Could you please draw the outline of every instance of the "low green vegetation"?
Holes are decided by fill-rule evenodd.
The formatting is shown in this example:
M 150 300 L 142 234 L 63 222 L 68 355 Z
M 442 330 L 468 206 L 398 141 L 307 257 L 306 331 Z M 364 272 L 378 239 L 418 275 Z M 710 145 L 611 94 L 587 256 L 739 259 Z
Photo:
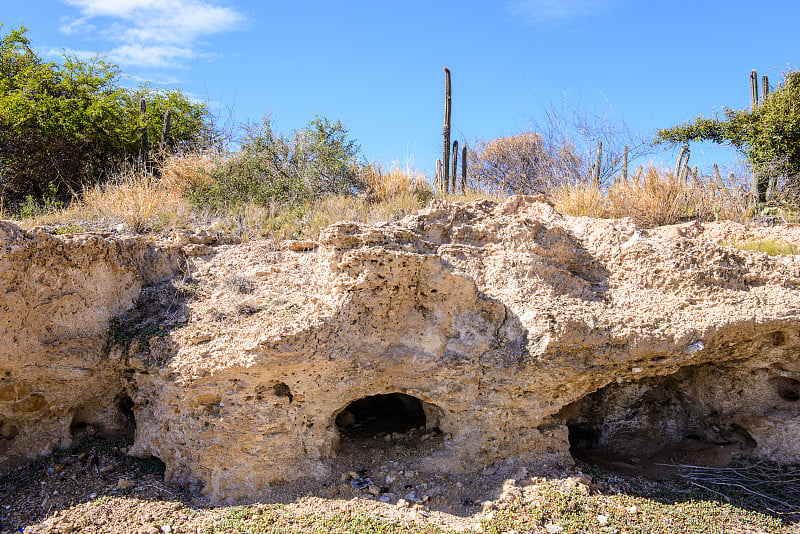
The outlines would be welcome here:
M 770 239 L 754 239 L 753 240 L 726 242 L 720 243 L 724 245 L 730 245 L 741 250 L 752 251 L 756 251 L 768 254 L 770 256 L 783 256 L 794 255 L 800 253 L 800 249 L 794 244 L 782 240 Z

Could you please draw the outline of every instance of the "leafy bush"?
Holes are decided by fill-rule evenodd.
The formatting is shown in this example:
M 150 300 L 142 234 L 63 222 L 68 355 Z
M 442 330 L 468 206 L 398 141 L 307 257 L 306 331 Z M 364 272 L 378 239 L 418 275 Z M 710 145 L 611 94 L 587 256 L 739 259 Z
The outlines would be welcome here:
M 763 201 L 771 173 L 784 176 L 784 187 L 793 192 L 795 197 L 800 197 L 800 114 L 800 71 L 792 71 L 785 74 L 784 80 L 753 110 L 740 110 L 724 109 L 724 120 L 716 116 L 712 118 L 698 117 L 686 124 L 658 131 L 658 140 L 676 143 L 703 140 L 732 145 L 743 153 L 754 170 L 760 174 L 759 185 L 760 194 Z
M 33 50 L 22 26 L 0 38 L 0 191 L 4 208 L 17 212 L 24 198 L 43 199 L 55 188 L 58 198 L 65 199 L 84 185 L 101 181 L 120 165 L 136 156 L 141 148 L 141 131 L 146 128 L 149 139 L 160 139 L 164 112 L 169 108 L 171 115 L 171 129 L 164 148 L 171 150 L 184 145 L 194 146 L 202 140 L 206 127 L 207 106 L 191 101 L 179 91 L 155 91 L 146 86 L 133 90 L 120 87 L 118 68 L 98 58 L 84 61 L 66 55 L 62 64 L 43 61 Z M 139 101 L 142 97 L 148 102 L 145 116 L 139 115 Z
M 332 122 L 322 117 L 310 122 L 305 128 L 294 131 L 290 137 L 274 131 L 268 115 L 263 118 L 261 125 L 249 125 L 240 151 L 210 171 L 210 181 L 198 184 L 189 194 L 195 204 L 214 209 L 229 209 L 243 203 L 294 205 L 311 200 L 316 200 L 328 195 L 353 195 L 363 192 L 367 186 L 359 176 L 356 160 L 359 149 L 355 142 L 347 138 L 348 130 L 338 121 Z

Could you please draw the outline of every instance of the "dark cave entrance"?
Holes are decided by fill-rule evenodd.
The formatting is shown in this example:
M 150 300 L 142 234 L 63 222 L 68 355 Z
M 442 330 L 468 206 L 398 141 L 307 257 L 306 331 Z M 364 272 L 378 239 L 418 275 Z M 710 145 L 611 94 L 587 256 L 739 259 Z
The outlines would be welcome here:
M 444 412 L 437 406 L 405 393 L 390 393 L 367 396 L 353 401 L 335 415 L 334 419 L 339 438 L 335 447 L 334 459 L 332 465 L 334 472 L 352 477 L 353 472 L 367 477 L 378 475 L 379 479 L 396 472 L 408 470 L 417 460 L 433 453 L 442 447 L 444 436 L 438 427 Z M 378 479 L 371 481 L 377 483 Z
M 597 465 L 610 470 L 657 476 L 667 476 L 674 472 L 670 465 L 687 464 L 721 468 L 737 458 L 748 458 L 757 445 L 746 429 L 739 425 L 737 419 L 720 412 L 709 401 L 713 396 L 707 392 L 708 368 L 690 368 L 674 375 L 650 378 L 619 384 L 611 384 L 563 408 L 556 418 L 568 427 L 570 452 L 574 459 L 589 464 Z
M 89 437 L 99 436 L 109 439 L 124 439 L 131 442 L 135 436 L 136 424 L 133 408 L 135 403 L 127 393 L 121 392 L 114 400 L 112 405 L 104 406 L 91 406 L 79 408 L 73 415 L 69 429 L 70 435 L 73 441 L 79 441 Z
M 425 428 L 428 422 L 423 402 L 415 397 L 401 393 L 375 395 L 362 398 L 352 402 L 336 416 L 336 425 L 343 436 L 352 436 L 369 437 L 381 434 L 404 434 L 412 429 L 421 427 Z

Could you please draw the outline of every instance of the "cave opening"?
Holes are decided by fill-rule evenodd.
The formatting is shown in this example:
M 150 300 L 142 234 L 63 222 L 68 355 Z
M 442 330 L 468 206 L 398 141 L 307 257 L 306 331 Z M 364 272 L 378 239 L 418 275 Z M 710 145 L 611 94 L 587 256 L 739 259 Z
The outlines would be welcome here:
M 563 408 L 558 415 L 558 420 L 567 426 L 570 452 L 575 460 L 612 470 L 657 476 L 669 476 L 672 472 L 670 465 L 686 464 L 710 467 L 724 467 L 735 459 L 750 457 L 757 443 L 736 417 L 738 413 L 725 403 L 738 398 L 738 384 L 728 379 L 724 382 L 727 393 L 720 395 L 706 386 L 711 383 L 708 367 L 699 367 L 662 377 L 653 377 L 625 383 L 615 383 L 602 388 Z M 783 398 L 792 396 L 782 381 Z
M 439 450 L 443 445 L 445 435 L 438 429 L 445 413 L 438 406 L 407 394 L 399 392 L 366 396 L 353 401 L 334 414 L 333 422 L 338 433 L 331 466 L 338 477 L 352 478 L 355 473 L 359 475 L 350 483 L 359 484 L 371 484 L 385 481 L 379 490 L 403 492 L 401 472 L 413 472 L 417 461 Z
M 113 404 L 104 407 L 91 405 L 79 408 L 73 415 L 68 429 L 72 440 L 77 441 L 97 435 L 107 439 L 124 439 L 131 442 L 135 434 L 136 424 L 134 413 L 134 403 L 130 396 L 123 392 L 114 399 Z
M 336 416 L 336 424 L 340 432 L 344 435 L 357 435 L 361 437 L 370 437 L 383 434 L 404 434 L 415 428 L 425 428 L 428 422 L 423 404 L 418 398 L 402 393 L 392 393 L 374 395 L 362 398 L 352 402 Z

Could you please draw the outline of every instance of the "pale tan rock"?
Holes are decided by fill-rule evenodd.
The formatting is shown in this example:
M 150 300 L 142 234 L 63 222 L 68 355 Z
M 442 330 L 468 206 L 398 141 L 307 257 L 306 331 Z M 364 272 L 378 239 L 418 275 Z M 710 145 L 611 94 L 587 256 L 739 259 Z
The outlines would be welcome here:
M 213 502 L 253 499 L 276 481 L 328 477 L 343 435 L 336 420 L 355 401 L 377 394 L 402 393 L 420 400 L 426 421 L 419 436 L 438 428 L 444 436 L 439 449 L 412 459 L 418 473 L 467 472 L 504 462 L 534 472 L 571 466 L 570 443 L 628 454 L 660 455 L 660 448 L 695 435 L 709 445 L 726 441 L 758 456 L 785 462 L 800 462 L 800 257 L 775 258 L 718 244 L 711 235 L 723 235 L 721 224 L 639 230 L 631 221 L 562 216 L 540 198 L 516 196 L 501 204 L 489 201 L 449 204 L 439 201 L 399 221 L 375 226 L 341 222 L 322 230 L 318 248 L 299 254 L 258 242 L 218 247 L 215 255 L 192 257 L 192 279 L 203 288 L 185 305 L 192 319 L 144 342 L 132 339 L 111 348 L 128 366 L 114 367 L 98 356 L 90 374 L 81 375 L 78 356 L 46 343 L 49 333 L 35 326 L 29 329 L 23 313 L 6 322 L 3 343 L 19 331 L 34 343 L 23 355 L 53 376 L 56 372 L 77 373 L 88 383 L 119 383 L 132 397 L 137 428 L 131 454 L 157 457 L 166 464 L 166 480 L 200 485 Z M 0 385 L 0 415 L 16 417 L 0 430 L 9 443 L 46 441 L 51 434 L 34 426 L 45 419 L 34 395 L 39 393 L 48 407 L 65 393 L 41 379 L 42 371 L 33 378 L 7 380 Z M 137 298 L 136 273 L 122 270 L 104 277 L 127 292 L 109 299 L 122 312 Z M 45 265 L 58 252 L 49 248 L 39 262 L 41 276 L 27 275 L 41 294 L 54 294 L 62 283 Z M 232 276 L 249 280 L 247 303 L 225 287 Z M 0 296 L 0 305 L 15 310 L 14 287 L 26 285 L 16 278 Z M 82 323 L 70 321 L 60 336 L 72 339 Z M 215 332 L 215 338 L 197 344 L 197 332 Z M 107 321 L 97 325 L 96 337 L 102 340 Z M 0 228 L 8 237 L 20 234 L 18 228 Z M 78 285 L 78 294 L 91 293 L 93 285 Z M 63 307 L 81 311 L 81 298 Z M 400 433 L 385 445 L 412 438 Z
M 179 251 L 171 246 L 159 247 L 142 238 L 104 238 L 93 235 L 54 236 L 41 229 L 25 231 L 8 222 L 0 221 L 0 468 L 7 468 L 49 452 L 52 448 L 70 446 L 76 427 L 86 432 L 94 426 L 106 434 L 118 431 L 127 423 L 117 407 L 125 390 L 121 361 L 110 357 L 107 349 L 110 320 L 133 306 L 143 286 L 173 277 L 181 261 Z
M 281 248 L 284 250 L 288 250 L 296 252 L 301 252 L 310 251 L 315 249 L 319 246 L 315 241 L 311 240 L 286 240 L 281 243 Z

